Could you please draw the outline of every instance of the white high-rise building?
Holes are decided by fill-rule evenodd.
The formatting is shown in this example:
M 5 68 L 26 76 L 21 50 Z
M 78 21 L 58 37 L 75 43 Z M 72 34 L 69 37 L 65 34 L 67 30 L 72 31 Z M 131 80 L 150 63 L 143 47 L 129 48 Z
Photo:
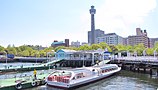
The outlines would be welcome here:
M 105 36 L 99 37 L 97 39 L 97 43 L 105 42 L 106 43 L 109 45 L 114 45 L 123 44 L 123 37 L 119 36 L 115 33 L 111 33 L 107 34 L 103 35 Z

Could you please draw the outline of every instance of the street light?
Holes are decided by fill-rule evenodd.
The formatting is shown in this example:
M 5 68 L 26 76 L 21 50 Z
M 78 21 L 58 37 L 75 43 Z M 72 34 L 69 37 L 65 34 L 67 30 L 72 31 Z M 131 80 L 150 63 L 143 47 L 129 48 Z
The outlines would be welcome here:
M 158 48 L 158 46 L 154 51 L 154 59 L 157 53 L 157 51 L 156 51 Z
M 36 52 L 36 65 L 37 63 L 37 54 L 40 52 Z
M 6 55 L 6 66 L 7 64 L 7 52 L 5 50 L 4 52 Z
M 146 50 L 149 48 L 145 48 L 143 51 L 143 56 L 147 55 L 146 54 Z

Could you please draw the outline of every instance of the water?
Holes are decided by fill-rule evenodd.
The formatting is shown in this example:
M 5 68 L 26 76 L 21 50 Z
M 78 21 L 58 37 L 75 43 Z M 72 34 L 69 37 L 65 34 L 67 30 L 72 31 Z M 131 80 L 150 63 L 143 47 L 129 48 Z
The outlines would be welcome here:
M 158 90 L 157 87 L 158 89 L 158 77 L 152 77 L 149 75 L 145 74 L 135 73 L 128 71 L 121 71 L 121 72 L 115 75 L 100 81 L 94 83 L 88 84 L 88 85 L 77 88 L 74 90 Z M 37 87 L 30 89 L 25 89 L 28 90 L 61 90 L 63 89 L 59 89 L 51 87 L 44 85 L 42 86 Z
M 151 77 L 150 75 L 146 74 L 136 73 L 128 71 L 121 71 L 121 72 L 115 75 L 100 81 L 94 83 L 88 84 L 88 85 L 77 88 L 74 90 L 158 90 L 157 87 L 158 89 L 158 78 L 157 76 L 153 76 Z M 29 71 L 31 72 L 24 72 L 18 73 L 20 72 L 10 74 L 0 75 L 0 79 L 7 78 L 12 78 L 16 76 L 16 77 L 25 76 L 25 74 L 29 75 L 33 75 L 33 71 Z M 51 87 L 44 85 L 42 86 L 41 86 L 33 88 L 25 89 L 28 90 L 61 90 L 63 89 L 59 89 Z M 8 63 L 8 65 L 18 66 L 23 65 L 31 65 L 36 63 Z M 41 71 L 47 73 L 47 70 L 43 70 Z M 0 64 L 0 66 L 6 65 L 4 64 Z M 40 71 L 36 71 L 39 73 L 40 73 Z

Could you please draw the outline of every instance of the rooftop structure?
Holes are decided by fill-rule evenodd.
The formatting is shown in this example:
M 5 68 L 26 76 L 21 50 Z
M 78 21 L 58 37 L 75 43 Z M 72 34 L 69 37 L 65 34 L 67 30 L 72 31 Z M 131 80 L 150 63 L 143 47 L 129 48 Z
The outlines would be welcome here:
M 54 40 L 54 42 L 50 45 L 53 47 L 62 46 L 69 47 L 69 39 L 65 39 L 65 41 L 60 41 Z

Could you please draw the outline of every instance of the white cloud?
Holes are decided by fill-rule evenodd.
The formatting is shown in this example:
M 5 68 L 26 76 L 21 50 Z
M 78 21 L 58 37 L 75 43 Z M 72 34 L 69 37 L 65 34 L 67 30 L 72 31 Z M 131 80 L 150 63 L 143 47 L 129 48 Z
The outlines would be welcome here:
M 124 37 L 133 34 L 135 34 L 135 28 L 137 27 L 131 27 L 134 25 L 138 26 L 142 27 L 141 26 L 144 22 L 145 17 L 149 15 L 149 13 L 153 11 L 156 7 L 156 0 L 106 0 L 104 4 L 103 2 L 99 7 L 96 7 L 96 13 L 95 18 L 96 24 L 95 22 L 96 28 L 99 28 L 105 31 L 106 33 L 115 32 L 119 35 L 124 36 Z M 87 13 L 82 16 L 82 19 L 86 26 L 87 30 L 90 30 L 90 15 L 91 14 Z

